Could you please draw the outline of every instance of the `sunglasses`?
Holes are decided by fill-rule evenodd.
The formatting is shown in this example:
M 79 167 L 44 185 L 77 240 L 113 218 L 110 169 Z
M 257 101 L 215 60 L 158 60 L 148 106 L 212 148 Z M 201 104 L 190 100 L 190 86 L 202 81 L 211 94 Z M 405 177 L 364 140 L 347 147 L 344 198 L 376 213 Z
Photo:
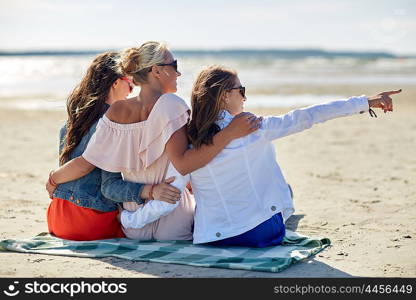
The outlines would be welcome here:
M 130 94 L 133 90 L 133 86 L 134 84 L 132 80 L 127 77 L 121 77 L 120 79 L 128 82 L 129 84 Z
M 232 88 L 228 89 L 231 90 L 238 89 L 240 93 L 243 98 L 246 98 L 245 93 L 245 87 L 241 86 Z
M 157 66 L 172 66 L 176 72 L 178 72 L 177 61 L 177 60 L 172 61 L 174 62 L 169 63 L 165 63 L 157 64 Z

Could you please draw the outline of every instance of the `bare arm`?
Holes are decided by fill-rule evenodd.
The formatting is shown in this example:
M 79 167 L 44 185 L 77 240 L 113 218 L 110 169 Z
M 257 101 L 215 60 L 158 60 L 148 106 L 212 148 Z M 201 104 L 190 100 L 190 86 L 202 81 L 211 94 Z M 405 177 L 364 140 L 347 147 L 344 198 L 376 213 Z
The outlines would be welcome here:
M 230 125 L 225 128 L 214 136 L 212 145 L 204 145 L 197 149 L 188 149 L 188 141 L 185 126 L 180 129 L 173 134 L 167 144 L 166 147 L 169 158 L 177 169 L 183 176 L 197 169 L 202 167 L 212 160 L 224 147 L 234 139 L 247 135 L 255 131 L 261 123 L 261 119 L 256 118 L 253 114 L 247 113 L 242 113 L 234 118 Z M 90 173 L 96 167 L 80 156 L 67 162 L 54 171 L 51 177 L 56 184 L 59 184 L 78 179 Z
M 180 174 L 185 175 L 204 166 L 208 163 L 229 143 L 234 139 L 247 135 L 257 130 L 262 120 L 250 113 L 242 113 L 235 117 L 231 123 L 221 131 L 216 134 L 213 138 L 213 144 L 209 145 L 203 145 L 197 149 L 188 149 L 188 140 L 186 134 L 186 130 L 185 126 L 175 132 L 170 138 L 166 145 L 166 149 L 168 157 Z
M 61 166 L 53 172 L 52 177 L 55 183 L 59 184 L 78 179 L 88 174 L 93 170 L 94 170 L 95 166 L 88 162 L 81 155 L 67 162 Z
M 53 198 L 53 194 L 55 190 L 59 184 L 78 179 L 90 173 L 95 167 L 95 166 L 91 164 L 87 161 L 81 156 L 79 156 L 67 162 L 66 163 L 50 173 L 49 178 L 47 182 L 45 187 L 51 199 Z
M 245 112 L 236 116 L 228 126 L 214 136 L 212 145 L 204 145 L 198 149 L 188 149 L 188 141 L 185 126 L 175 132 L 170 138 L 166 145 L 167 154 L 170 160 L 180 174 L 185 175 L 197 169 L 202 167 L 212 160 L 226 145 L 234 139 L 247 135 L 257 130 L 261 124 L 261 119 L 250 113 Z M 140 114 L 141 108 L 137 101 L 128 101 L 120 101 L 114 104 L 107 110 L 106 115 L 111 121 L 122 124 L 128 124 L 142 121 Z

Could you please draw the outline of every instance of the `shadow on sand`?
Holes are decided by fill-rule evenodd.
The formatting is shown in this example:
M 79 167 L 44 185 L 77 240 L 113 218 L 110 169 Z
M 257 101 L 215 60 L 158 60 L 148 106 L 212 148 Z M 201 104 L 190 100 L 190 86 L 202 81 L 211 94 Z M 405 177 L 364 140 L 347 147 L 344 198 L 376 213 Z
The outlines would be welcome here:
M 354 276 L 321 262 L 316 260 L 312 257 L 289 267 L 289 268 L 278 273 L 235 270 L 216 268 L 195 267 L 191 266 L 173 264 L 127 261 L 122 259 L 112 258 L 104 258 L 99 260 L 121 268 L 134 272 L 141 277 L 143 273 L 152 276 L 167 278 L 202 278 L 206 277 L 213 278 L 228 278 L 245 277 L 249 278 L 253 277 L 268 278 L 280 278 L 303 277 L 340 277 L 345 278 Z
M 297 231 L 298 226 L 299 222 L 305 216 L 304 214 L 301 214 L 297 215 L 293 215 L 288 218 L 285 224 L 287 229 L 290 229 L 292 231 Z
M 169 278 L 174 277 L 188 278 L 201 277 L 222 277 L 226 278 L 245 277 L 279 278 L 302 277 L 353 277 L 353 276 L 317 260 L 313 257 L 303 261 L 289 267 L 289 268 L 278 273 L 237 270 L 214 268 L 197 267 L 182 265 L 161 263 L 141 262 L 127 261 L 122 259 L 112 258 L 105 258 L 100 260 L 120 268 L 126 269 L 130 271 L 137 272 L 139 277 L 141 272 L 153 276 Z M 293 231 L 297 230 L 299 222 L 305 215 L 302 214 L 298 215 L 293 215 L 286 221 L 286 227 Z

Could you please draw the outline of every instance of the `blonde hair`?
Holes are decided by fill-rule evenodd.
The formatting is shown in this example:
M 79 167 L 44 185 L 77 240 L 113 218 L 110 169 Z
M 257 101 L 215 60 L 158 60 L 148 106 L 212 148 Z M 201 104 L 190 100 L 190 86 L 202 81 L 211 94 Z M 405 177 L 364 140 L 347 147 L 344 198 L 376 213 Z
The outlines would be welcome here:
M 151 69 L 151 67 L 157 64 L 163 63 L 166 57 L 167 51 L 168 53 L 167 45 L 164 43 L 153 41 L 148 41 L 138 47 L 134 47 L 128 48 L 123 50 L 119 63 L 120 71 L 124 74 L 132 77 L 134 84 L 139 85 L 147 82 L 148 74 Z

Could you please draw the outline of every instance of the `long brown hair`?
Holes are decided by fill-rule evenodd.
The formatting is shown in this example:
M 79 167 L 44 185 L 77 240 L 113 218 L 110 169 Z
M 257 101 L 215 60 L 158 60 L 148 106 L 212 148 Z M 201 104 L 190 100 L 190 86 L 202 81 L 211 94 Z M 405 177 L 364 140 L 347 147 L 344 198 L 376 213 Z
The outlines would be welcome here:
M 106 111 L 106 101 L 112 85 L 116 80 L 122 76 L 117 70 L 117 61 L 119 57 L 118 52 L 106 52 L 96 56 L 81 81 L 74 89 L 69 96 L 67 100 L 67 109 L 68 117 L 66 125 L 66 133 L 62 142 L 63 146 L 59 159 L 61 165 L 70 159 L 70 154 L 80 142 L 83 136 L 87 133 L 90 128 Z
M 218 118 L 220 111 L 224 107 L 222 99 L 224 94 L 234 86 L 237 75 L 236 71 L 220 66 L 214 65 L 202 70 L 194 83 L 191 96 L 192 114 L 191 119 L 188 125 L 188 137 L 195 148 L 198 148 L 204 144 L 212 144 L 214 135 L 221 130 L 215 122 Z

